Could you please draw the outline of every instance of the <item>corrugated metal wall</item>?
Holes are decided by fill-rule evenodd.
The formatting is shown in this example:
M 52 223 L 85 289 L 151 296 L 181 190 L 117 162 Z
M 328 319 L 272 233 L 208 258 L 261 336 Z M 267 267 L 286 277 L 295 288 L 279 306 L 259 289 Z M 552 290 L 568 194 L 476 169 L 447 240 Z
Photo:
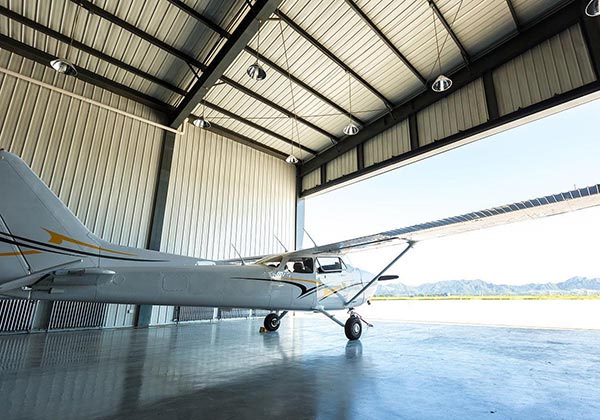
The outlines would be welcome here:
M 331 181 L 356 171 L 358 168 L 357 152 L 356 149 L 353 149 L 348 152 L 327 163 L 326 170 L 326 181 Z
M 295 200 L 295 168 L 282 160 L 265 154 L 221 136 L 189 125 L 186 135 L 179 137 L 175 144 L 161 245 L 161 251 L 210 259 L 238 258 L 231 246 L 232 242 L 243 256 L 263 255 L 283 251 L 275 238 L 276 235 L 289 249 L 294 248 Z
M 365 167 L 371 166 L 375 164 L 410 151 L 410 137 L 408 120 L 404 120 L 393 127 L 375 136 L 371 139 L 364 143 L 364 163 Z
M 162 130 L 18 79 L 0 73 L 0 146 L 21 156 L 85 224 L 92 231 L 107 240 L 129 246 L 144 247 L 147 240 L 162 137 Z M 60 75 L 48 67 L 0 49 L 0 66 L 151 120 L 158 120 L 158 116 L 149 108 L 74 78 Z M 109 326 L 132 326 L 134 316 L 116 316 L 131 309 L 126 305 L 109 305 L 105 312 L 116 314 L 107 320 Z M 61 323 L 61 328 L 67 328 L 68 324 Z
M 417 121 L 419 145 L 422 146 L 444 138 L 488 121 L 488 114 L 483 85 L 483 81 L 479 79 L 460 89 L 453 93 L 447 97 L 438 101 L 432 105 L 417 113 Z
M 321 184 L 321 173 L 320 168 L 309 173 L 305 176 L 302 179 L 302 191 L 304 191 L 312 188 Z
M 595 77 L 591 61 L 583 39 L 580 27 L 576 25 L 530 50 L 495 70 L 493 74 L 494 86 L 496 90 L 499 112 L 501 116 L 550 98 L 555 95 L 566 92 L 594 81 Z

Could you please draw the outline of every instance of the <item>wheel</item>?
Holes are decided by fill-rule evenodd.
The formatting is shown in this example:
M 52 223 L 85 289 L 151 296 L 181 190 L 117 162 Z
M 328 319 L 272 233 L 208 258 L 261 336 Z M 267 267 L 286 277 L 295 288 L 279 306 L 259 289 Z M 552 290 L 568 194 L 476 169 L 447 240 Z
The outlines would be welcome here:
M 350 340 L 355 340 L 359 339 L 362 333 L 362 325 L 360 320 L 358 316 L 353 315 L 345 322 L 345 333 L 346 337 Z
M 269 331 L 275 331 L 279 328 L 280 324 L 280 320 L 277 314 L 273 313 L 266 315 L 264 322 L 264 327 Z

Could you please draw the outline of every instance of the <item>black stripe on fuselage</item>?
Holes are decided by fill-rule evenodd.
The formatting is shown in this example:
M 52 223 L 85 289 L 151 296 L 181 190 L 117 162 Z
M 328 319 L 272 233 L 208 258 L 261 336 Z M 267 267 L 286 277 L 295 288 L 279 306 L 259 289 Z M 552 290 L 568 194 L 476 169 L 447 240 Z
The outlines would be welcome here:
M 232 277 L 233 279 L 250 280 L 261 281 L 281 283 L 289 284 L 297 287 L 301 290 L 301 294 L 296 298 L 301 298 L 305 297 L 314 292 L 318 289 L 318 286 L 313 287 L 308 289 L 305 285 L 299 283 L 287 280 L 280 280 L 261 278 L 239 277 Z
M 63 255 L 84 256 L 90 256 L 99 258 L 128 261 L 145 262 L 168 262 L 168 260 L 161 260 L 139 259 L 104 255 L 71 249 L 69 248 L 52 245 L 26 238 L 0 232 L 0 235 L 11 238 L 13 241 L 8 242 L 0 238 L 0 242 L 10 243 L 19 246 L 23 246 L 29 248 Z M 24 243 L 18 242 L 15 240 L 26 241 L 41 246 L 51 249 L 41 248 Z M 57 250 L 69 252 L 70 253 L 55 251 Z
M 362 285 L 362 281 L 361 283 L 355 283 L 344 287 L 337 290 L 332 290 L 332 293 L 328 294 L 330 295 L 325 296 L 318 301 L 321 301 L 330 297 L 334 295 L 338 294 L 338 292 L 342 291 L 355 286 Z

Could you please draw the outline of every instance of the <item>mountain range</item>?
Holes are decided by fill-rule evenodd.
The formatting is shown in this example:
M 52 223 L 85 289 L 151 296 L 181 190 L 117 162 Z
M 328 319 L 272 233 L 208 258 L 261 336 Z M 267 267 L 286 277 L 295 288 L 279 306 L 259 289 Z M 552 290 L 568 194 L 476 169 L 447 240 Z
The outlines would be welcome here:
M 450 280 L 424 284 L 417 286 L 410 286 L 396 282 L 390 283 L 384 282 L 380 283 L 377 292 L 377 296 L 396 296 L 400 297 L 413 296 L 452 296 L 456 295 L 471 296 L 528 295 L 553 295 L 557 294 L 570 295 L 591 295 L 600 294 L 600 278 L 573 277 L 565 281 L 557 283 L 532 283 L 521 285 L 494 284 L 479 280 Z

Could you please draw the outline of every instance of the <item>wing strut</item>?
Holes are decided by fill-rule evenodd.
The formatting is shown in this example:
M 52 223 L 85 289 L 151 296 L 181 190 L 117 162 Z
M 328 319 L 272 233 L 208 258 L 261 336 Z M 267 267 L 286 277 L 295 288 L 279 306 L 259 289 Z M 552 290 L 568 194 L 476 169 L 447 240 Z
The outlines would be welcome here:
M 401 258 L 412 248 L 415 242 L 413 241 L 407 241 L 407 247 L 383 269 L 366 285 L 349 300 L 346 303 L 346 307 L 352 302 L 373 284 L 390 268 Z

